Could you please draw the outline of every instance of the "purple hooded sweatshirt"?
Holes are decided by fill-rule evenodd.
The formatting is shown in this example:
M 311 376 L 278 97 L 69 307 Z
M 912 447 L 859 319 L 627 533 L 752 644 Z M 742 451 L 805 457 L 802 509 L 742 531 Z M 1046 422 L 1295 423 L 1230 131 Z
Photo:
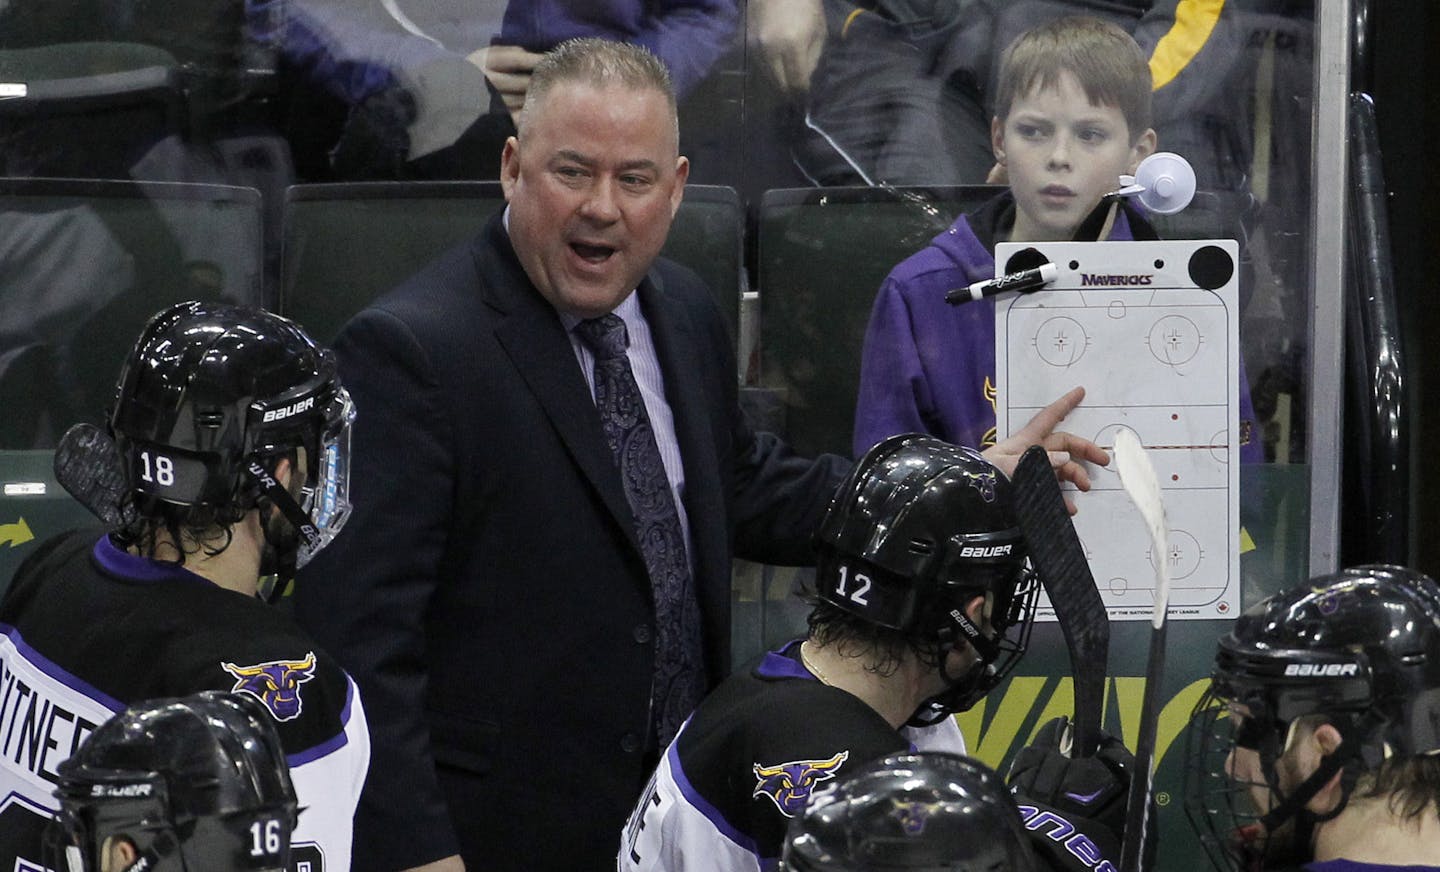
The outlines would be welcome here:
M 973 213 L 961 216 L 924 249 L 901 262 L 888 274 L 875 300 L 864 341 L 853 445 L 856 457 L 883 438 L 904 432 L 922 432 L 961 445 L 985 447 L 996 442 L 994 300 L 986 299 L 957 306 L 944 302 L 947 291 L 994 277 L 993 245 L 1013 226 L 1015 205 L 1007 190 Z M 1252 436 L 1254 416 L 1242 360 L 1240 370 L 1241 462 L 1260 462 L 1263 448 Z M 1156 238 L 1153 230 L 1140 219 L 1140 232 L 1131 231 L 1134 214 L 1119 209 L 1109 240 Z

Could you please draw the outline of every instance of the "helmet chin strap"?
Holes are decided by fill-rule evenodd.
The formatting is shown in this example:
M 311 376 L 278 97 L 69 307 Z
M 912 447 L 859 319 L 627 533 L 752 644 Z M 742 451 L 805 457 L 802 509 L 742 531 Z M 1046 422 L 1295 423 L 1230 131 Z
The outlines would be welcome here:
M 978 654 L 977 660 L 961 675 L 952 677 L 947 668 L 948 655 L 959 647 L 957 634 L 952 630 L 942 631 L 939 671 L 947 686 L 944 690 L 925 699 L 907 721 L 909 727 L 926 727 L 938 723 L 945 717 L 971 707 L 993 687 L 995 670 L 994 664 L 1000 648 L 993 640 L 986 638 L 979 628 L 959 608 L 949 611 L 949 617 Z
M 1320 814 L 1305 807 L 1332 778 L 1353 760 L 1361 759 L 1361 736 L 1369 731 L 1362 726 L 1368 723 L 1378 725 L 1382 719 L 1372 713 L 1365 715 L 1358 724 L 1352 725 L 1347 718 L 1333 725 L 1341 732 L 1342 742 L 1335 752 L 1324 756 L 1314 772 L 1304 780 L 1277 805 L 1259 818 L 1258 822 L 1267 832 L 1274 833 L 1287 821 L 1293 818 L 1295 822 L 1296 848 L 1309 857 L 1316 825 L 1337 818 L 1346 808 L 1359 774 L 1353 767 L 1342 776 L 1339 800 L 1334 809 Z M 1273 760 L 1279 755 L 1272 755 L 1272 762 L 1267 765 L 1267 780 L 1271 781 L 1271 789 L 1276 790 Z
M 262 530 L 265 538 L 260 569 L 261 576 L 274 575 L 283 580 L 292 579 L 295 573 L 299 548 L 302 540 L 315 549 L 321 539 L 315 525 L 286 489 L 254 457 L 247 460 L 246 473 L 260 491 L 259 504 L 262 508 Z M 278 510 L 291 527 L 288 531 L 278 530 L 263 510 L 266 503 Z M 282 596 L 286 583 L 274 584 L 266 599 L 272 602 Z

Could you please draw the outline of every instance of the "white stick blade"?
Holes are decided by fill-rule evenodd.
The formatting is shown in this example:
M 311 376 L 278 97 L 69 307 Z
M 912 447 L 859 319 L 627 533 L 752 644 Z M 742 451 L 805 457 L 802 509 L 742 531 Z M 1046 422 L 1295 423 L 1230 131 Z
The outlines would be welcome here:
M 1169 595 L 1168 550 L 1168 527 L 1158 478 L 1148 455 L 1136 436 L 1130 429 L 1117 428 L 1115 435 L 1115 457 L 1117 470 L 1126 493 L 1144 518 L 1150 534 L 1156 582 L 1155 603 L 1152 625 L 1157 628 L 1163 623 Z

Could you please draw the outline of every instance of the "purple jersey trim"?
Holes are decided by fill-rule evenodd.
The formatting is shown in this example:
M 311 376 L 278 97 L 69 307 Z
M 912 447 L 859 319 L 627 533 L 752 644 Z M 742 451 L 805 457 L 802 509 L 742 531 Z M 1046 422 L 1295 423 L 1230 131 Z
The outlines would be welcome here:
M 8 637 L 24 659 L 37 669 L 56 681 L 106 707 L 117 713 L 126 708 L 125 704 L 74 676 L 26 643 L 17 629 L 9 625 L 0 623 L 0 633 Z
M 769 679 L 777 679 L 790 678 L 810 680 L 819 680 L 796 659 L 789 656 L 789 652 L 803 642 L 803 638 L 789 641 L 779 649 L 767 653 L 755 669 L 755 675 L 760 678 Z
M 24 808 L 43 817 L 50 817 L 56 814 L 58 804 L 49 807 L 42 805 L 31 799 L 12 790 L 0 801 L 0 812 L 12 805 L 18 807 Z M 29 868 L 22 865 L 17 868 L 17 872 L 24 869 Z
M 298 753 L 287 756 L 287 763 L 292 768 L 317 760 L 334 752 L 348 744 L 347 729 L 355 696 L 356 686 L 347 674 L 346 679 L 346 700 L 340 715 L 340 731 L 328 740 Z
M 714 825 L 719 832 L 740 847 L 754 855 L 763 865 L 764 861 L 754 840 L 736 830 L 713 805 L 706 800 L 691 784 L 685 774 L 680 761 L 678 749 L 680 736 L 672 742 L 666 752 L 675 784 L 690 805 L 698 811 Z M 680 737 L 685 733 L 682 725 Z
M 99 567 L 107 573 L 125 580 L 150 583 L 166 581 L 187 581 L 214 584 L 207 579 L 178 565 L 131 554 L 117 546 L 108 534 L 100 537 L 93 550 L 93 557 Z

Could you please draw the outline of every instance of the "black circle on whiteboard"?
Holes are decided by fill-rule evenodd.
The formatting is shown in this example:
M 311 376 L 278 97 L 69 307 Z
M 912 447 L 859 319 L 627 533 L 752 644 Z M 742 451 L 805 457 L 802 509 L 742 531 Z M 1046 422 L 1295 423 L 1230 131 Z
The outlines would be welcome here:
M 1009 274 L 1038 268 L 1051 261 L 1035 247 L 1027 247 L 1013 253 L 1006 263 L 1004 273 Z
M 1198 287 L 1208 290 L 1215 290 L 1225 285 L 1233 277 L 1235 264 L 1229 253 L 1217 246 L 1210 245 L 1202 247 L 1193 253 L 1189 262 L 1189 276 Z

